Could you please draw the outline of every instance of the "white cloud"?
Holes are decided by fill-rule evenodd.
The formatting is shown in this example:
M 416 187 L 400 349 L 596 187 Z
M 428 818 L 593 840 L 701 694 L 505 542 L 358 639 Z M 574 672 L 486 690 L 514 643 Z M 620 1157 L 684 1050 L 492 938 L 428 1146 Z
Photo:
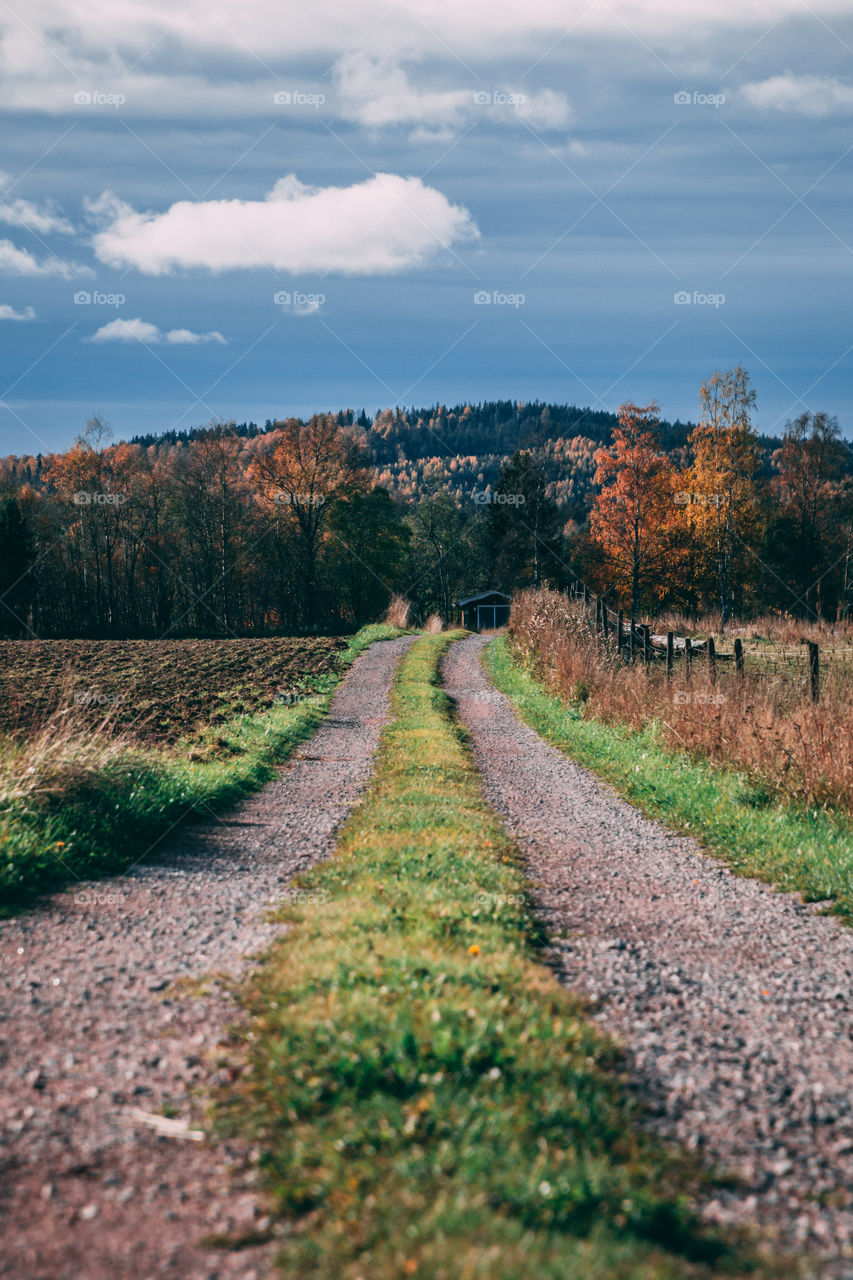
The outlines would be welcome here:
M 346 53 L 335 65 L 335 80 L 340 114 L 371 129 L 397 125 L 413 125 L 412 141 L 442 141 L 451 139 L 454 130 L 473 120 L 510 124 L 521 121 L 540 128 L 564 128 L 571 118 L 571 108 L 563 94 L 550 90 L 538 93 L 503 87 L 493 90 L 480 90 L 473 87 L 449 90 L 423 89 L 414 86 L 396 56 L 359 49 Z
M 0 304 L 0 320 L 27 321 L 34 319 L 36 317 L 36 313 L 32 307 L 28 306 L 23 311 L 19 311 L 9 304 Z
M 529 123 L 532 127 L 557 129 L 564 128 L 571 121 L 572 111 L 564 94 L 550 90 L 546 90 L 538 94 L 523 95 L 523 100 L 514 109 L 521 120 Z
M 161 213 L 139 213 L 107 192 L 89 210 L 107 225 L 93 237 L 96 256 L 114 268 L 129 265 L 148 275 L 166 275 L 177 269 L 201 268 L 214 272 L 262 267 L 289 272 L 334 271 L 349 275 L 387 273 L 419 265 L 446 245 L 478 236 L 467 209 L 451 204 L 443 194 L 417 179 L 382 173 L 354 187 L 308 188 L 292 174 L 280 180 L 263 200 L 180 201 Z
M 33 203 L 21 198 L 8 199 L 2 194 L 12 181 L 10 175 L 0 171 L 0 221 L 45 234 L 56 232 L 73 235 L 74 229 L 70 222 L 49 202 L 40 207 Z
M 37 259 L 27 250 L 19 248 L 6 238 L 0 241 L 0 273 L 30 277 L 55 275 L 67 279 L 94 274 L 90 268 L 78 264 L 66 262 L 56 257 Z
M 815 76 L 796 76 L 790 72 L 761 81 L 742 85 L 740 92 L 749 104 L 761 110 L 789 111 L 816 118 L 853 112 L 853 86 L 834 78 Z
M 165 343 L 173 345 L 195 345 L 212 342 L 225 345 L 227 340 L 217 330 L 202 334 L 186 329 L 175 329 L 163 332 L 156 325 L 138 318 L 128 320 L 116 319 L 102 326 L 91 338 L 91 342 L 130 341 L 137 341 L 150 345 Z
M 370 128 L 401 124 L 413 124 L 424 128 L 460 125 L 473 106 L 473 95 L 470 89 L 438 90 L 418 90 L 411 85 L 405 72 L 393 56 L 354 50 L 342 56 L 335 66 L 335 81 L 339 96 L 341 114 Z

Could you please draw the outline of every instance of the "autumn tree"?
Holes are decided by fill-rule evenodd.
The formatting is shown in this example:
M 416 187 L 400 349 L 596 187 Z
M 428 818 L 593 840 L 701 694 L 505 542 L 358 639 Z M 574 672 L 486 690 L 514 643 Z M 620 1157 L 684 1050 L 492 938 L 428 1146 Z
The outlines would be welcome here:
M 684 478 L 686 520 L 699 549 L 708 579 L 714 581 L 721 615 L 721 624 L 724 629 L 736 605 L 742 603 L 744 589 L 754 570 L 755 557 L 761 544 L 764 517 L 758 479 L 760 461 L 757 437 L 749 418 L 756 399 L 746 371 L 740 366 L 725 372 L 715 372 L 700 388 L 701 420 L 688 437 L 694 460 Z
M 847 558 L 851 504 L 851 454 L 841 437 L 837 420 L 824 412 L 805 412 L 786 425 L 782 443 L 774 457 L 777 473 L 771 485 L 777 502 L 776 512 L 768 532 L 767 553 L 783 584 L 782 606 L 810 616 L 826 616 L 836 611 L 843 588 L 843 567 Z
M 623 598 L 629 599 L 632 617 L 638 616 L 641 598 L 656 591 L 667 574 L 673 514 L 673 468 L 659 448 L 657 403 L 641 406 L 626 401 L 619 409 L 611 448 L 597 450 L 595 482 L 601 487 L 594 501 L 590 522 L 591 535 L 602 548 L 605 568 L 611 584 Z
M 334 506 L 355 493 L 368 491 L 371 485 L 366 456 L 334 415 L 314 415 L 307 424 L 298 419 L 289 419 L 275 430 L 265 450 L 259 454 L 252 467 L 252 476 L 264 504 L 276 511 L 285 532 L 295 532 L 300 552 L 299 601 L 302 624 L 310 628 L 316 625 L 318 616 L 318 562 L 322 535 Z

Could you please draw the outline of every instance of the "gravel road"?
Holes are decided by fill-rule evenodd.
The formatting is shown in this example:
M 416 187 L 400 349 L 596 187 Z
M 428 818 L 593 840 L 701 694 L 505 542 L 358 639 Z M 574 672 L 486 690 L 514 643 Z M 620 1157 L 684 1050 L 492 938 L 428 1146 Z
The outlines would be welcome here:
M 198 1247 L 203 1236 L 265 1231 L 251 1150 L 195 1140 L 205 1088 L 228 1079 L 228 1062 L 216 1062 L 216 1050 L 236 1012 L 230 984 L 281 928 L 265 921 L 269 903 L 287 896 L 290 877 L 331 853 L 336 830 L 366 786 L 381 726 L 388 718 L 388 693 L 397 664 L 410 639 L 377 643 L 357 659 L 335 697 L 331 713 L 310 742 L 302 745 L 278 779 L 226 817 L 185 830 L 153 857 L 124 877 L 79 885 L 37 910 L 0 925 L 0 1127 L 1 1275 L 19 1280 L 249 1280 L 266 1274 L 274 1242 L 229 1252 Z M 165 1111 L 175 1120 L 171 1126 L 154 1117 Z
M 689 839 L 677 837 L 643 816 L 590 773 L 570 761 L 517 719 L 508 700 L 491 687 L 480 663 L 485 639 L 474 636 L 452 646 L 444 665 L 445 685 L 470 733 L 488 798 L 522 848 L 560 980 L 594 1001 L 594 1020 L 624 1043 L 634 1078 L 649 1107 L 649 1124 L 741 1176 L 742 1184 L 705 1207 L 709 1218 L 757 1224 L 784 1246 L 806 1251 L 823 1280 L 853 1278 L 853 931 L 798 900 L 755 881 L 736 877 Z

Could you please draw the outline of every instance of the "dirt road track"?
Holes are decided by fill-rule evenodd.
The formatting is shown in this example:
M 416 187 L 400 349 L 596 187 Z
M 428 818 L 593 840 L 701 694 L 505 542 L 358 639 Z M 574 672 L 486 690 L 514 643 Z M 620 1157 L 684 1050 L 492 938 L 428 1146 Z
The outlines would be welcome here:
M 194 1129 L 203 1088 L 221 1078 L 210 1057 L 236 1010 L 227 986 L 281 927 L 265 922 L 268 904 L 284 896 L 291 877 L 332 852 L 335 832 L 367 784 L 395 668 L 410 639 L 378 643 L 356 660 L 315 738 L 301 747 L 277 780 L 226 817 L 185 831 L 156 858 L 121 878 L 80 885 L 37 910 L 0 925 L 0 1236 L 0 1275 L 20 1280 L 245 1280 L 266 1275 L 272 1244 L 230 1252 L 198 1248 L 201 1236 L 264 1228 L 263 1211 L 255 1192 L 251 1154 L 232 1146 L 209 1146 L 185 1136 L 162 1136 L 146 1118 L 168 1109 L 183 1129 Z M 201 999 L 191 985 L 210 973 L 225 976 Z
M 480 661 L 485 641 L 475 636 L 453 645 L 444 663 L 445 685 L 470 733 L 489 799 L 521 846 L 544 924 L 552 937 L 555 966 L 563 982 L 596 1001 L 596 1021 L 625 1044 L 637 1086 L 647 1101 L 653 1126 L 742 1175 L 743 1185 L 708 1206 L 708 1216 L 759 1224 L 785 1244 L 824 1258 L 817 1271 L 826 1280 L 853 1276 L 853 930 L 756 881 L 738 878 L 696 846 L 644 817 L 586 770 L 574 764 L 518 720 L 508 700 L 489 685 Z

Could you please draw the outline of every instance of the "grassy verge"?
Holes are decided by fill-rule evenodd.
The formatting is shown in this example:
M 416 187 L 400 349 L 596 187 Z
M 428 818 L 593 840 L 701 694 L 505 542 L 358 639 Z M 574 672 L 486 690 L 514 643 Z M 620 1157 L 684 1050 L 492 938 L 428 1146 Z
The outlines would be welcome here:
M 832 900 L 834 911 L 853 921 L 853 827 L 848 817 L 781 804 L 737 773 L 689 759 L 688 755 L 664 747 L 659 726 L 653 722 L 640 732 L 584 718 L 580 708 L 562 702 L 545 691 L 533 676 L 512 661 L 505 637 L 500 637 L 488 649 L 485 662 L 497 687 L 511 698 L 523 719 L 552 744 L 614 785 L 625 798 L 671 827 L 694 836 L 739 873 L 762 879 L 788 891 L 800 891 L 808 901 Z
M 26 905 L 40 893 L 54 890 L 72 881 L 119 872 L 152 851 L 175 825 L 225 808 L 273 778 L 276 768 L 317 726 L 328 708 L 331 691 L 291 705 L 275 705 L 267 712 L 237 717 L 209 731 L 208 739 L 179 742 L 169 750 L 140 749 L 87 736 L 26 744 L 0 743 L 0 784 L 6 784 L 6 798 L 0 804 L 0 914 Z M 341 653 L 338 681 L 358 654 L 375 640 L 402 634 L 389 626 L 370 626 L 359 632 Z M 27 787 L 27 773 L 38 769 L 44 784 Z
M 383 735 L 376 778 L 366 799 L 345 826 L 336 856 L 300 878 L 302 907 L 282 913 L 291 926 L 248 980 L 240 1078 L 217 1102 L 218 1125 L 258 1142 L 274 1217 L 285 1226 L 279 1265 L 286 1280 L 399 1280 L 494 1280 L 533 1275 L 539 1280 L 649 1280 L 755 1274 L 737 1247 L 699 1229 L 686 1203 L 699 1178 L 691 1164 L 639 1133 L 615 1048 L 584 1019 L 582 1007 L 538 960 L 523 878 L 508 838 L 484 801 L 472 759 L 435 673 L 450 636 L 418 640 L 401 665 L 393 695 L 394 720 Z

